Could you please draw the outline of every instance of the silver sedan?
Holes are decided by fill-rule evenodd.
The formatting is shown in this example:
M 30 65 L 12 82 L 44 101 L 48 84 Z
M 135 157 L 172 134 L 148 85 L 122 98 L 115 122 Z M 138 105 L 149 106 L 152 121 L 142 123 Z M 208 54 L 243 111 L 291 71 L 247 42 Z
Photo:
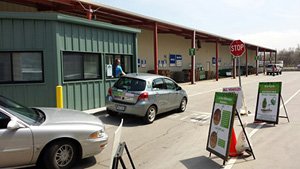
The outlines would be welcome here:
M 107 143 L 108 137 L 104 130 L 105 130 L 104 125 L 99 118 L 79 111 L 65 109 L 49 108 L 28 108 L 17 103 L 2 96 L 0 96 L 0 168 L 8 168 L 24 166 L 29 166 L 37 164 L 41 164 L 42 168 L 55 169 L 64 169 L 69 168 L 79 159 L 90 157 L 100 153 L 105 147 Z
M 121 114 L 128 114 L 143 117 L 146 123 L 152 123 L 155 119 L 157 114 L 167 112 L 175 109 L 179 112 L 184 112 L 187 104 L 188 98 L 186 92 L 178 84 L 168 77 L 158 75 L 150 74 L 144 74 L 132 73 L 121 77 L 108 91 L 107 104 L 107 110 L 108 114 L 112 115 Z

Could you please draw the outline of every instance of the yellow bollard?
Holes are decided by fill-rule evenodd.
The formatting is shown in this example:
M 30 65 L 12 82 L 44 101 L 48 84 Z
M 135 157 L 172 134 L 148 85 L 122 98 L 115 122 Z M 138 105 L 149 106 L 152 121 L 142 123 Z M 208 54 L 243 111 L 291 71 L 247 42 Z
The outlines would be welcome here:
M 57 86 L 56 89 L 56 104 L 57 108 L 63 108 L 63 90 L 62 86 Z

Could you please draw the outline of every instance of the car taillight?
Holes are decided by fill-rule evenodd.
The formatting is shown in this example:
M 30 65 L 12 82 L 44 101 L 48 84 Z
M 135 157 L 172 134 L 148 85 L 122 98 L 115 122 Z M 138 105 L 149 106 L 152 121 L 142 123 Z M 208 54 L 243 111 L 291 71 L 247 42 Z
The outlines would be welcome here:
M 148 98 L 148 92 L 144 92 L 140 94 L 138 98 L 138 101 L 143 100 L 147 100 Z
M 108 95 L 111 96 L 112 96 L 112 88 L 109 88 L 108 91 Z

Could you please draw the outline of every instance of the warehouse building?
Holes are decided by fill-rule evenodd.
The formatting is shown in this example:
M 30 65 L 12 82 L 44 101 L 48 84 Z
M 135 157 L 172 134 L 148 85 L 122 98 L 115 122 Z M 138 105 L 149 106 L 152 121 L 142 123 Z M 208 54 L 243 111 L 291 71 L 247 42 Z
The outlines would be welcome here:
M 218 79 L 224 76 L 235 76 L 233 67 L 236 63 L 232 58 L 229 51 L 229 45 L 233 39 L 231 39 L 137 14 L 85 0 L 25 0 L 21 1 L 15 0 L 0 1 L 0 94 L 11 98 L 30 106 L 57 106 L 57 89 L 62 89 L 63 107 L 81 110 L 91 109 L 105 106 L 105 98 L 108 88 L 116 81 L 111 72 L 115 58 L 120 58 L 123 67 L 127 73 L 134 72 L 149 72 L 169 76 L 179 82 L 192 82 L 207 79 Z M 264 59 L 267 51 L 276 58 L 276 50 L 246 43 L 246 51 L 240 61 L 245 75 L 258 73 L 257 58 L 259 52 L 263 53 Z M 195 49 L 194 53 L 188 54 L 190 49 Z

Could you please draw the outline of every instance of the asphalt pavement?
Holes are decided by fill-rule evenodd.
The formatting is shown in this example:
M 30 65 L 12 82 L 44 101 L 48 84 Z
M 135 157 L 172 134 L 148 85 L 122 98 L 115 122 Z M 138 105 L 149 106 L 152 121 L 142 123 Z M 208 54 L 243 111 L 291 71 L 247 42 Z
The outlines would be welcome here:
M 225 87 L 236 87 L 239 85 L 238 78 L 234 79 L 230 78 L 223 78 L 218 81 L 212 80 L 199 81 L 195 84 L 185 83 L 179 85 L 187 91 L 189 97 L 186 111 L 182 113 L 170 112 L 158 116 L 155 122 L 146 126 L 143 122 L 142 119 L 130 116 L 120 116 L 112 117 L 106 114 L 104 109 L 90 110 L 89 112 L 100 118 L 106 125 L 106 131 L 109 135 L 109 143 L 103 152 L 91 158 L 80 160 L 74 168 L 77 169 L 108 169 L 110 165 L 111 160 L 113 136 L 121 120 L 124 120 L 122 131 L 121 141 L 126 142 L 131 156 L 137 169 L 216 169 L 220 168 L 233 169 L 280 169 L 284 168 L 295 169 L 300 168 L 300 162 L 298 152 L 300 149 L 300 114 L 299 110 L 300 102 L 300 72 L 283 72 L 283 75 L 273 76 L 260 74 L 258 75 L 242 76 L 242 87 L 248 115 L 241 116 L 242 122 L 247 124 L 245 128 L 250 139 L 254 154 L 256 159 L 251 156 L 242 156 L 229 158 L 227 162 L 223 166 L 223 160 L 213 154 L 211 158 L 206 148 L 214 97 L 215 92 L 220 91 Z M 254 118 L 257 99 L 258 86 L 259 82 L 282 82 L 282 96 L 286 107 L 290 122 L 285 118 L 279 118 L 279 124 L 275 125 L 266 123 L 254 123 Z M 234 127 L 237 138 L 242 129 L 237 117 L 234 119 Z M 131 168 L 127 155 L 125 152 L 122 157 L 127 168 Z M 282 105 L 280 107 L 280 115 L 285 117 L 285 112 Z M 120 164 L 118 168 L 122 168 Z

